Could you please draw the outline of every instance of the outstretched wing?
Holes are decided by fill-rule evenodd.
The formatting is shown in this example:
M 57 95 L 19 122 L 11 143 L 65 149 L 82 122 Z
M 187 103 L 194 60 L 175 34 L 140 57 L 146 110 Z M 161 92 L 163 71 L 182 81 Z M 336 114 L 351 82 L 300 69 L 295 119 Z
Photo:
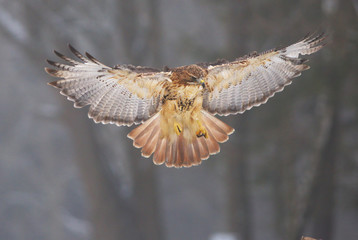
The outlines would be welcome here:
M 250 55 L 232 62 L 225 63 L 207 67 L 208 73 L 204 95 L 203 108 L 213 114 L 226 115 L 245 112 L 244 111 L 250 109 L 254 106 L 258 106 L 264 103 L 277 92 L 282 91 L 285 86 L 290 84 L 293 78 L 302 74 L 300 73 L 310 67 L 304 64 L 307 60 L 301 57 L 301 55 L 308 55 L 316 52 L 321 49 L 324 45 L 325 36 L 322 34 L 317 36 L 309 36 L 298 42 L 288 47 L 276 50 L 272 50 L 259 54 Z
M 126 125 L 130 126 L 134 123 L 138 124 L 146 120 L 160 110 L 161 104 L 160 100 L 165 82 L 170 81 L 168 72 L 161 72 L 150 68 L 129 66 L 117 66 L 113 68 L 106 66 L 86 52 L 86 57 L 81 54 L 69 44 L 70 51 L 80 59 L 77 61 L 67 57 L 55 51 L 56 55 L 67 62 L 67 64 L 62 64 L 48 60 L 48 63 L 57 69 L 45 68 L 46 72 L 53 76 L 62 78 L 49 84 L 61 90 L 61 94 L 65 95 L 70 100 L 75 102 L 74 106 L 78 108 L 88 105 L 90 105 L 88 116 L 94 119 L 95 122 L 112 123 L 119 125 Z

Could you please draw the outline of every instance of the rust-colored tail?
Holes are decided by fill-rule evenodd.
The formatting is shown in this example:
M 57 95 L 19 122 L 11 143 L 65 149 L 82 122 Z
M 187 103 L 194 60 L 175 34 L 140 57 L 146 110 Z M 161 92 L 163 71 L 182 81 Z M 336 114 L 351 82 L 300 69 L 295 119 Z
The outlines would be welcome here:
M 202 122 L 208 133 L 208 137 L 198 137 L 194 134 L 192 139 L 186 139 L 183 131 L 179 136 L 175 135 L 169 138 L 162 137 L 160 127 L 160 112 L 129 133 L 127 136 L 133 140 L 133 145 L 138 148 L 142 148 L 142 156 L 149 158 L 154 152 L 153 158 L 153 162 L 158 165 L 165 163 L 167 167 L 189 167 L 199 165 L 201 161 L 209 158 L 209 156 L 220 152 L 220 148 L 219 144 L 228 140 L 230 134 L 234 132 L 234 129 L 225 123 L 206 112 L 202 110 Z

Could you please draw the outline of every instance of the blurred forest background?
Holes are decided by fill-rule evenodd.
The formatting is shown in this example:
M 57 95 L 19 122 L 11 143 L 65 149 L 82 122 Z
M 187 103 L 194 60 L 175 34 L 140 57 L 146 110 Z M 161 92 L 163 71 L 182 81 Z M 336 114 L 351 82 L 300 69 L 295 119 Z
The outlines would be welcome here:
M 295 240 L 304 235 L 327 240 L 358 239 L 358 0 L 221 0 L 133 0 L 74 1 L 34 0 L 0 0 L 0 120 L 0 239 L 29 240 L 139 239 L 174 240 L 178 239 Z M 71 43 L 82 52 L 87 51 L 108 65 L 129 63 L 157 67 L 167 65 L 171 67 L 225 58 L 230 60 L 255 50 L 262 51 L 292 43 L 314 30 L 323 30 L 329 33 L 329 45 L 310 58 L 310 69 L 267 103 L 242 115 L 232 116 L 224 120 L 237 129 L 227 143 L 221 145 L 221 153 L 212 157 L 197 167 L 177 170 L 154 165 L 151 160 L 140 157 L 140 152 L 126 136 L 130 128 L 96 124 L 87 117 L 87 109 L 74 109 L 72 104 L 45 83 L 54 80 L 44 73 L 45 59 L 57 60 L 52 51 L 56 49 L 68 55 L 67 43 Z

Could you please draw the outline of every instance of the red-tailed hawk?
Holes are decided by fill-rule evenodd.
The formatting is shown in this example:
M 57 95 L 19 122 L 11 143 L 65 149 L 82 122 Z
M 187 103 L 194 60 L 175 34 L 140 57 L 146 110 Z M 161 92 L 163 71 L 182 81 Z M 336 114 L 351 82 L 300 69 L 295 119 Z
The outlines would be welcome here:
M 275 49 L 259 54 L 254 53 L 230 62 L 225 60 L 219 60 L 214 63 L 201 63 L 169 69 L 159 70 L 151 68 L 128 65 L 118 65 L 113 68 L 106 66 L 89 54 L 82 55 L 70 45 L 69 48 L 78 60 L 71 59 L 55 51 L 56 55 L 68 63 L 47 62 L 57 69 L 45 68 L 46 72 L 61 79 L 48 84 L 60 89 L 62 94 L 74 103 L 75 108 L 80 108 L 90 104 L 88 116 L 96 122 L 115 124 L 119 126 L 123 125 L 142 124 L 129 133 L 128 137 L 133 139 L 133 145 L 138 148 L 142 148 L 142 156 L 149 157 L 153 154 L 153 162 L 159 165 L 165 163 L 167 167 L 188 167 L 200 164 L 202 160 L 207 159 L 220 151 L 219 143 L 226 142 L 234 129 L 215 117 L 214 115 L 225 115 L 241 113 L 264 103 L 277 92 L 282 91 L 285 86 L 291 83 L 292 79 L 300 75 L 303 70 L 307 70 L 309 66 L 303 64 L 308 61 L 301 56 L 318 52 L 324 45 L 325 36 L 321 35 L 315 36 L 307 36 L 302 40 L 285 48 Z

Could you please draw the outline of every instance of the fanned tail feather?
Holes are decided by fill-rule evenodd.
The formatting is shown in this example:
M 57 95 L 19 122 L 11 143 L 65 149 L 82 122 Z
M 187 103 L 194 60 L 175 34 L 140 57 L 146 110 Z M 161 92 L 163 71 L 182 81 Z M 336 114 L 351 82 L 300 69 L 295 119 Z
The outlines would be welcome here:
M 184 134 L 176 135 L 171 139 L 162 137 L 160 127 L 160 113 L 157 114 L 129 133 L 127 136 L 133 140 L 133 145 L 138 148 L 142 148 L 142 156 L 149 158 L 153 153 L 153 162 L 158 165 L 165 163 L 167 167 L 174 167 L 178 168 L 195 166 L 201 164 L 201 161 L 209 158 L 209 156 L 220 152 L 220 148 L 219 144 L 228 140 L 230 134 L 233 133 L 234 129 L 205 111 L 202 111 L 202 122 L 208 133 L 208 137 L 197 137 L 194 135 L 193 139 L 185 139 Z
M 201 111 L 203 120 L 204 123 L 207 128 L 207 129 L 211 130 L 212 133 L 216 140 L 221 143 L 227 141 L 228 139 L 228 135 L 232 134 L 235 130 L 231 127 L 225 123 L 220 120 L 209 113 L 205 111 Z M 226 138 L 225 136 L 226 134 Z

